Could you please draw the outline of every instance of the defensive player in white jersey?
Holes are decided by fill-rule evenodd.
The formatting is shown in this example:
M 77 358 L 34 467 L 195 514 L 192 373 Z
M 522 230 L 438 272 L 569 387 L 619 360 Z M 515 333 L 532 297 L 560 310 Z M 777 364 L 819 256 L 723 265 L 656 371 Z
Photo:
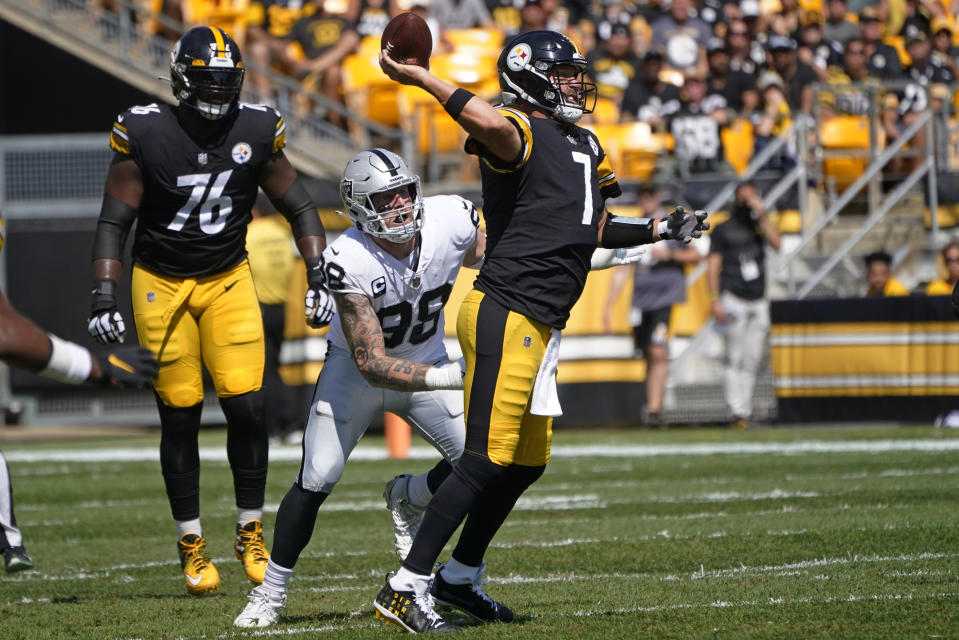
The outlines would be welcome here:
M 387 410 L 407 419 L 444 457 L 426 474 L 398 476 L 389 482 L 384 495 L 393 512 L 397 552 L 404 559 L 429 499 L 463 452 L 465 433 L 463 417 L 463 376 L 460 364 L 450 362 L 444 344 L 444 308 L 461 265 L 478 268 L 485 251 L 485 235 L 477 230 L 479 219 L 472 203 L 457 196 L 422 197 L 419 179 L 399 156 L 381 148 L 359 152 L 347 165 L 340 187 L 344 205 L 355 225 L 324 250 L 326 272 L 337 309 L 329 335 L 329 350 L 315 389 L 305 434 L 303 459 L 296 480 L 280 504 L 276 520 L 272 552 L 263 583 L 249 593 L 249 603 L 233 623 L 239 627 L 266 627 L 276 622 L 286 602 L 286 586 L 298 557 L 312 535 L 318 509 L 341 477 L 346 460 L 370 423 Z

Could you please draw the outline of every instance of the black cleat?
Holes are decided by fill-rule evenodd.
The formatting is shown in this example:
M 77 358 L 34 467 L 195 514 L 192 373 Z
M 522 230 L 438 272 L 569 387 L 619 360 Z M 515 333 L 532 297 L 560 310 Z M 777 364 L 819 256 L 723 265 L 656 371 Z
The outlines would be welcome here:
M 508 623 L 514 621 L 514 614 L 507 606 L 492 599 L 481 587 L 484 583 L 477 581 L 473 583 L 460 585 L 453 585 L 448 583 L 443 579 L 441 570 L 436 570 L 431 588 L 431 592 L 437 606 L 443 606 L 457 609 L 467 614 L 475 620 L 482 623 L 499 622 Z
M 26 570 L 34 567 L 33 561 L 21 545 L 16 547 L 9 547 L 4 550 L 4 558 L 5 570 L 10 573 Z
M 388 575 L 386 583 L 374 600 L 374 606 L 377 618 L 383 617 L 386 623 L 394 622 L 410 633 L 433 632 L 452 632 L 459 631 L 460 627 L 448 623 L 438 614 L 433 609 L 434 604 L 430 589 L 423 596 L 416 596 L 413 591 L 398 591 L 391 588 Z

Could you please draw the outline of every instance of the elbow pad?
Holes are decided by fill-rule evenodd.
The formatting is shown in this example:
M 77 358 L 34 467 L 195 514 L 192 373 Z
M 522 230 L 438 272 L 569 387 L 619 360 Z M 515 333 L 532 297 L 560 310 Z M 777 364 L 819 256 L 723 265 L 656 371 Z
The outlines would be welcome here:
M 122 260 L 122 253 L 128 231 L 137 217 L 137 210 L 124 202 L 106 193 L 103 201 L 97 224 L 92 256 L 92 260 L 105 259 Z
M 655 220 L 650 218 L 637 218 L 609 215 L 605 223 L 600 243 L 602 247 L 615 249 L 635 246 L 650 243 L 654 241 Z
M 298 239 L 307 236 L 325 236 L 325 230 L 313 201 L 303 184 L 301 179 L 297 178 L 285 192 L 273 203 L 277 208 L 291 224 L 294 237 Z

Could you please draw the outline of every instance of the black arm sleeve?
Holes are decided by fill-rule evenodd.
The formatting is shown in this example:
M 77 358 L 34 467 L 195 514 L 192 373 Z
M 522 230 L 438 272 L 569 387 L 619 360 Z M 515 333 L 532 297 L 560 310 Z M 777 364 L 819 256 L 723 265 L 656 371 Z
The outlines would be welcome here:
M 636 218 L 611 215 L 607 217 L 603 230 L 600 245 L 606 248 L 625 248 L 654 242 L 654 227 L 656 220 L 651 218 Z
M 128 233 L 137 215 L 137 210 L 109 194 L 105 194 L 98 220 L 92 254 L 92 260 L 105 259 L 122 260 L 122 253 Z
M 301 179 L 297 178 L 285 192 L 276 200 L 271 201 L 291 224 L 294 237 L 298 239 L 305 236 L 325 236 L 325 230 L 311 197 L 302 183 Z

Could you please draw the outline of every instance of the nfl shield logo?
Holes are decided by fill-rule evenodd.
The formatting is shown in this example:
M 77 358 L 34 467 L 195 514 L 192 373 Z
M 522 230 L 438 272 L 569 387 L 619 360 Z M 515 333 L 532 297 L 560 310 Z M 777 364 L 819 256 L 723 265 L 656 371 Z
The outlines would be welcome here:
M 146 297 L 147 301 L 151 303 L 155 301 L 156 297 L 156 293 L 151 291 L 146 294 Z
M 530 348 L 531 344 L 531 337 L 529 336 L 525 336 L 523 340 L 523 346 L 526 348 Z
M 204 166 L 208 163 L 208 157 L 207 153 L 203 152 L 198 154 L 197 160 L 199 165 Z

